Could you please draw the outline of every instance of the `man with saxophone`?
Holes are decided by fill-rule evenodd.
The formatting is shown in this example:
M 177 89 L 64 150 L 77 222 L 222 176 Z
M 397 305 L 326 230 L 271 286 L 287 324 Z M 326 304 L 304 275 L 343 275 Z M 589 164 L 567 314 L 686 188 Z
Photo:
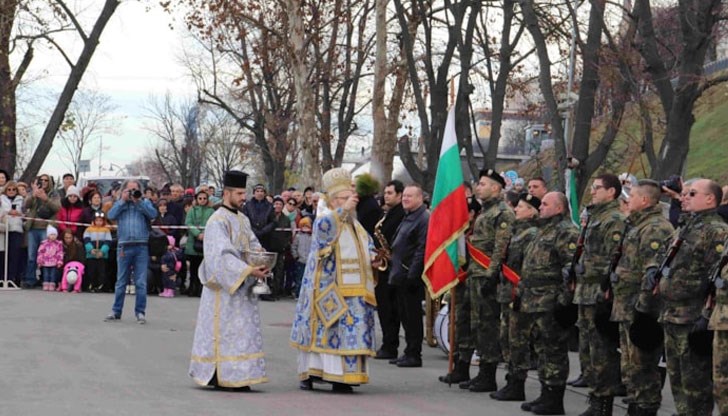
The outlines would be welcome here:
M 396 359 L 398 355 L 400 319 L 397 310 L 397 296 L 395 288 L 388 283 L 391 255 L 391 246 L 394 240 L 395 233 L 405 215 L 402 205 L 402 194 L 404 190 L 404 184 L 398 180 L 392 180 L 385 186 L 383 194 L 384 204 L 384 215 L 375 226 L 374 233 L 374 242 L 380 258 L 386 259 L 377 271 L 378 275 L 378 282 L 375 288 L 375 294 L 377 302 L 377 311 L 383 336 L 382 345 L 376 354 L 375 359 Z

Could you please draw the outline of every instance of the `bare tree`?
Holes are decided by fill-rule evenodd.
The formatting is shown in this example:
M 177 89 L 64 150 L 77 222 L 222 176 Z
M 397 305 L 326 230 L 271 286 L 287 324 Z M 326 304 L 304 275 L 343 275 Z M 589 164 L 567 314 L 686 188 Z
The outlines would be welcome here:
M 205 169 L 209 177 L 217 184 L 222 184 L 225 171 L 243 166 L 250 167 L 254 162 L 258 152 L 254 151 L 255 146 L 249 136 L 245 136 L 245 131 L 230 115 L 219 109 L 207 111 L 207 116 L 201 126 L 201 133 L 204 138 Z
M 104 134 L 115 134 L 115 124 L 118 120 L 114 118 L 113 113 L 117 107 L 111 101 L 111 97 L 94 90 L 80 90 L 75 96 L 67 113 L 65 120 L 58 133 L 60 142 L 69 158 L 70 164 L 69 166 L 77 179 L 79 175 L 79 166 L 85 151 Z
M 0 9 L 0 115 L 0 166 L 11 172 L 15 171 L 16 157 L 16 91 L 34 55 L 34 43 L 42 41 L 56 49 L 70 68 L 70 72 L 32 158 L 23 172 L 22 179 L 27 181 L 37 174 L 51 149 L 59 128 L 63 122 L 69 106 L 99 42 L 102 33 L 120 3 L 120 0 L 105 0 L 99 14 L 88 33 L 81 23 L 76 13 L 62 0 L 55 0 L 46 2 L 18 1 L 2 1 Z M 70 22 L 56 27 L 49 27 L 47 22 L 36 14 L 31 16 L 34 27 L 41 28 L 36 33 L 23 35 L 11 41 L 11 36 L 19 12 L 34 12 L 37 7 L 41 7 L 63 22 Z M 77 57 L 72 57 L 52 35 L 66 30 L 68 24 L 76 33 L 83 46 Z M 22 41 L 25 45 L 25 53 L 15 73 L 10 69 L 10 55 L 17 43 Z M 29 7 L 29 3 L 34 3 L 34 7 Z
M 163 98 L 153 98 L 148 109 L 149 116 L 152 124 L 146 128 L 158 139 L 158 144 L 153 151 L 169 182 L 179 182 L 185 187 L 199 185 L 202 167 L 205 157 L 203 151 L 204 147 L 200 142 L 200 132 L 199 123 L 202 117 L 200 106 L 195 101 L 189 100 L 177 104 L 173 102 L 171 96 L 168 92 Z

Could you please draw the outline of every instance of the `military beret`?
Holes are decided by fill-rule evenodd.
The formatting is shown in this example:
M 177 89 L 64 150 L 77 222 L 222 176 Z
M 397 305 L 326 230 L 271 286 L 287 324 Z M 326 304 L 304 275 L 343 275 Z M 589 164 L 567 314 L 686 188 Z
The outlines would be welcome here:
M 479 174 L 479 178 L 486 177 L 487 177 L 492 180 L 497 182 L 503 187 L 505 187 L 506 183 L 504 178 L 496 171 L 492 169 L 482 169 Z
M 697 355 L 704 357 L 710 356 L 712 352 L 713 347 L 713 343 L 714 333 L 712 330 L 697 330 L 689 333 L 688 338 L 689 349 Z
M 578 305 L 571 303 L 564 306 L 559 303 L 557 303 L 553 312 L 555 320 L 562 328 L 567 329 L 571 328 L 578 320 Z
M 652 351 L 663 345 L 664 339 L 664 332 L 662 327 L 656 318 L 640 311 L 636 311 L 634 319 L 629 329 L 629 337 L 631 342 L 640 349 L 646 351 Z
M 618 343 L 620 339 L 619 332 L 619 325 L 617 322 L 611 321 L 612 302 L 604 302 L 602 303 L 598 303 L 595 312 L 594 320 L 595 324 L 595 329 L 604 337 L 616 343 Z
M 541 204 L 541 203 L 540 199 L 532 195 L 525 192 L 520 194 L 519 199 L 521 201 L 523 201 L 527 203 L 537 210 L 538 210 Z

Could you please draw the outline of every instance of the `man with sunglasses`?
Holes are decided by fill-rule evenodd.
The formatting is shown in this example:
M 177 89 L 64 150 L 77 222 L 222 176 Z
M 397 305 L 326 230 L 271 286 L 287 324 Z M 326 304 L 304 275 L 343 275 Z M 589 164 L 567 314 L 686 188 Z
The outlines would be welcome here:
M 578 305 L 578 324 L 580 339 L 588 340 L 588 360 L 590 376 L 587 381 L 592 389 L 590 393 L 590 408 L 581 416 L 602 415 L 611 415 L 613 400 L 620 386 L 620 364 L 618 351 L 618 338 L 610 338 L 596 328 L 597 313 L 609 310 L 611 301 L 602 287 L 602 282 L 608 277 L 611 259 L 614 251 L 622 239 L 625 217 L 620 211 L 617 197 L 622 193 L 622 186 L 618 177 L 612 174 L 603 174 L 596 177 L 591 186 L 592 205 L 587 207 L 588 218 L 582 263 L 576 267 L 577 278 L 573 302 Z
M 28 246 L 28 259 L 25 280 L 22 282 L 21 287 L 27 289 L 33 288 L 37 282 L 36 274 L 37 270 L 36 258 L 39 245 L 46 237 L 46 228 L 50 219 L 54 217 L 59 210 L 60 206 L 57 196 L 52 190 L 52 185 L 50 176 L 46 174 L 42 174 L 32 184 L 32 193 L 30 197 L 25 200 L 25 209 L 27 216 L 33 218 L 25 223 L 25 229 L 27 230 Z
M 704 307 L 710 269 L 720 259 L 728 233 L 728 226 L 717 213 L 717 208 L 722 198 L 722 190 L 718 184 L 708 179 L 699 179 L 684 185 L 683 210 L 688 214 L 687 223 L 672 234 L 673 240 L 679 234 L 684 235 L 684 240 L 668 269 L 659 280 L 658 293 L 663 303 L 660 318 L 664 331 L 667 368 L 677 414 L 712 415 L 713 399 L 711 391 L 711 357 L 701 353 L 699 345 L 690 345 L 689 338 L 691 333 L 707 329 L 710 310 Z M 654 289 L 658 282 L 656 266 L 646 274 L 648 291 Z

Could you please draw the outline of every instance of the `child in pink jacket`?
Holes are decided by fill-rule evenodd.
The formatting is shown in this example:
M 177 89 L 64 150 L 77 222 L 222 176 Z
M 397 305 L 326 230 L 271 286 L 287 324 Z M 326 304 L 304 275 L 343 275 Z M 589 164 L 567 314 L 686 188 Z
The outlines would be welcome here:
M 49 224 L 46 231 L 47 237 L 39 246 L 37 258 L 37 263 L 41 270 L 41 274 L 43 281 L 43 291 L 54 291 L 58 282 L 59 269 L 63 266 L 63 244 L 58 238 L 58 230 Z

